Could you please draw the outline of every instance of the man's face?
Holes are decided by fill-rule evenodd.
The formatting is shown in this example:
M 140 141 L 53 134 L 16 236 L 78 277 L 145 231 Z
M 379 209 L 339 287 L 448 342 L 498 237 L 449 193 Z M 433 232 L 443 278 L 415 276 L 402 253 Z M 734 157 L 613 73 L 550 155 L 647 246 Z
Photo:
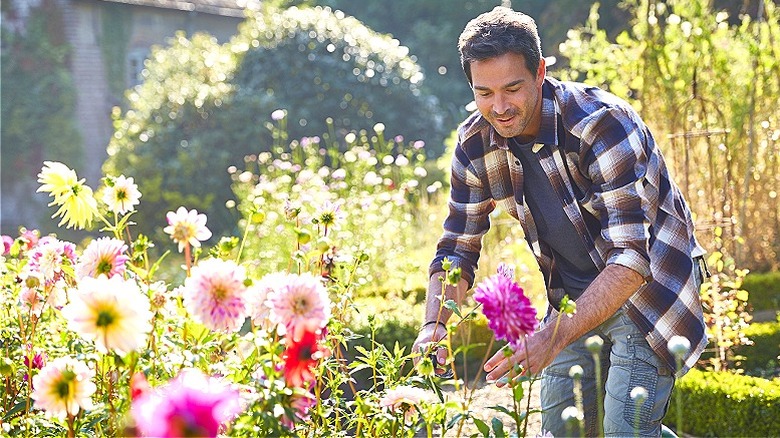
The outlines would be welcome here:
M 525 65 L 524 56 L 514 53 L 508 53 L 494 58 L 471 62 L 470 67 L 476 105 L 481 113 L 500 135 L 506 138 L 520 136 L 523 141 L 529 141 L 536 137 L 539 131 L 541 86 L 544 78 L 544 60 L 542 59 L 536 72 L 529 71 Z

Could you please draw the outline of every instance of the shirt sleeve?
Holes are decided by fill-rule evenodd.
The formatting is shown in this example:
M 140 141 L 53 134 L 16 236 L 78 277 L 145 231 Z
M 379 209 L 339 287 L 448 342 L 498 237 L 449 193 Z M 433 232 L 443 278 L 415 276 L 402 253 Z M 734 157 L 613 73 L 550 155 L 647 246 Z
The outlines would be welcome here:
M 438 243 L 436 254 L 429 268 L 429 276 L 442 271 L 441 262 L 446 258 L 452 262 L 452 267 L 461 267 L 461 277 L 468 282 L 470 288 L 473 283 L 482 244 L 482 237 L 490 228 L 489 214 L 495 209 L 495 203 L 491 195 L 485 174 L 476 170 L 464 147 L 459 143 L 456 147 L 452 162 L 451 184 L 448 215 L 444 223 L 442 235 Z M 479 141 L 478 135 L 475 140 Z
M 648 282 L 651 278 L 650 259 L 648 253 L 650 230 L 647 212 L 647 198 L 643 196 L 648 157 L 646 150 L 647 141 L 642 122 L 623 109 L 615 107 L 603 109 L 594 115 L 589 127 L 583 131 L 583 140 L 592 147 L 584 152 L 584 157 L 590 178 L 593 183 L 592 206 L 600 213 L 601 223 L 601 236 L 608 248 L 606 263 L 622 265 L 637 272 Z

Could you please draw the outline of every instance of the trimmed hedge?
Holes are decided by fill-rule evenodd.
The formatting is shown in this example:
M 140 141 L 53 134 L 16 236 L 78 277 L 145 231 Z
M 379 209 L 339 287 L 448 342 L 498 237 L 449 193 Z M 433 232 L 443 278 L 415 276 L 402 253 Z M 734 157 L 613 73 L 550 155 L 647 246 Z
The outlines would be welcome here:
M 684 433 L 696 436 L 724 436 L 733 437 L 780 436 L 780 379 L 770 380 L 724 372 L 707 372 L 694 369 L 677 381 L 668 412 L 664 420 L 664 424 L 677 426 L 677 399 L 682 396 L 683 423 L 682 428 Z
M 749 292 L 748 303 L 753 307 L 753 311 L 772 310 L 780 310 L 780 271 L 775 272 L 757 273 L 749 273 L 745 278 L 742 285 L 743 289 Z
M 780 353 L 780 322 L 769 322 L 765 323 L 751 323 L 743 333 L 753 342 L 753 345 L 746 345 L 735 348 L 735 354 L 745 357 L 744 361 L 740 364 L 740 368 L 744 370 L 746 374 L 759 377 L 764 377 L 776 375 L 780 360 L 777 358 Z

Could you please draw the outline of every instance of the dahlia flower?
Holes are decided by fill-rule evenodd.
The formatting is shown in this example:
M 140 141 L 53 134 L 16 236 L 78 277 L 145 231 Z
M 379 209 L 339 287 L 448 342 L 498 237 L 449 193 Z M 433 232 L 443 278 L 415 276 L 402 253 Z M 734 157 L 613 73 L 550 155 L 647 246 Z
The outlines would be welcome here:
M 53 237 L 48 236 L 41 238 L 32 250 L 29 259 L 29 264 L 24 268 L 31 274 L 38 273 L 47 287 L 52 285 L 65 276 L 64 266 L 73 266 L 76 260 L 75 245 L 69 242 L 61 241 Z
M 38 182 L 42 184 L 36 192 L 48 192 L 54 199 L 48 206 L 56 205 L 60 207 L 52 217 L 63 216 L 58 226 L 65 224 L 67 228 L 75 227 L 79 229 L 83 229 L 91 224 L 97 208 L 97 203 L 93 196 L 92 189 L 84 184 L 85 179 L 78 179 L 75 171 L 58 162 L 45 161 L 44 166 L 38 176 Z
M 69 328 L 85 338 L 94 340 L 99 351 L 106 353 L 113 351 L 120 353 L 127 353 L 143 346 L 151 329 L 152 315 L 148 298 L 140 290 L 134 280 L 125 280 L 119 276 L 109 278 L 101 276 L 97 278 L 86 277 L 81 280 L 77 290 L 70 292 L 71 302 L 62 309 L 63 316 L 67 319 Z
M 247 292 L 247 310 L 255 325 L 265 328 L 268 328 L 271 309 L 268 299 L 269 295 L 283 286 L 288 275 L 287 273 L 279 272 L 275 272 L 264 276 L 250 287 Z
M 280 421 L 286 428 L 293 429 L 296 421 L 307 421 L 309 418 L 309 410 L 316 405 L 317 400 L 310 392 L 300 393 L 296 390 L 291 396 L 291 406 L 293 410 L 293 417 L 288 416 L 286 410 L 282 415 Z
M 486 279 L 478 285 L 474 294 L 474 300 L 483 305 L 483 312 L 488 320 L 488 325 L 494 333 L 497 339 L 505 340 L 514 347 L 519 347 L 522 339 L 527 335 L 533 333 L 537 326 L 536 311 L 529 299 L 525 296 L 522 288 L 511 279 L 502 274 L 496 274 Z
M 416 418 L 418 413 L 417 408 L 421 402 L 426 402 L 431 400 L 431 396 L 429 392 L 423 389 L 416 387 L 404 385 L 400 385 L 395 388 L 387 390 L 386 394 L 379 400 L 380 406 L 387 408 L 393 413 L 403 413 L 405 423 L 412 423 Z
M 246 276 L 244 268 L 231 261 L 226 261 L 219 259 L 209 259 L 201 262 L 193 268 L 191 276 L 185 280 L 182 293 L 184 306 L 194 319 L 211 330 L 229 332 L 235 332 L 240 329 L 247 315 L 246 297 L 247 289 L 244 283 Z
M 207 218 L 205 214 L 199 214 L 196 209 L 188 210 L 182 206 L 175 212 L 168 212 L 166 216 L 168 224 L 163 231 L 171 236 L 172 240 L 178 244 L 179 252 L 182 252 L 187 244 L 196 247 L 200 247 L 200 242 L 209 239 L 212 235 L 211 231 L 206 227 Z
M 294 333 L 297 328 L 312 322 L 319 328 L 324 328 L 331 316 L 331 303 L 320 277 L 316 277 L 308 273 L 299 275 L 293 274 L 288 275 L 283 285 L 269 294 L 268 302 L 271 308 L 270 319 L 272 323 L 277 324 L 278 334 Z
M 107 178 L 107 186 L 103 194 L 103 200 L 110 211 L 116 214 L 123 214 L 135 210 L 135 205 L 139 204 L 139 198 L 142 196 L 135 183 L 133 177 L 127 178 L 122 174 L 118 177 L 114 178 Z
M 164 386 L 146 392 L 133 402 L 132 414 L 138 429 L 143 436 L 160 438 L 189 436 L 208 437 L 216 437 L 222 424 L 240 412 L 239 392 L 217 378 L 207 376 L 195 369 L 188 369 L 183 371 L 174 379 Z
M 96 392 L 96 386 L 91 380 L 95 375 L 94 371 L 88 368 L 85 363 L 69 357 L 61 357 L 54 360 L 43 368 L 37 375 L 33 376 L 33 391 L 30 397 L 35 400 L 34 406 L 45 411 L 47 416 L 64 419 L 68 414 L 75 415 L 82 409 L 88 410 L 92 409 L 91 395 Z
M 287 337 L 287 348 L 283 354 L 284 364 L 284 376 L 288 386 L 295 387 L 303 387 L 305 383 L 310 383 L 314 381 L 315 377 L 312 370 L 317 363 L 319 359 L 327 355 L 327 350 L 321 347 L 318 342 L 321 332 L 315 323 L 311 322 L 296 332 L 295 336 Z
M 111 277 L 124 274 L 125 270 L 125 264 L 130 258 L 124 253 L 127 249 L 127 245 L 120 240 L 106 237 L 102 237 L 91 242 L 86 248 L 79 259 L 76 266 L 76 273 L 79 278 L 88 277 L 97 277 L 101 275 L 105 275 Z

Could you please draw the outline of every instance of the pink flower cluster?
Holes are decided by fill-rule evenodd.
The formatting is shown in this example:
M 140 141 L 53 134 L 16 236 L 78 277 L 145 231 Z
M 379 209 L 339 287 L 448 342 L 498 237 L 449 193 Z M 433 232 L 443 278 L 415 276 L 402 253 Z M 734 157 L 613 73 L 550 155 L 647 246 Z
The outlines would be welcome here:
M 164 438 L 191 436 L 206 437 L 216 437 L 222 424 L 229 420 L 241 411 L 239 391 L 217 378 L 207 376 L 195 369 L 188 369 L 183 371 L 174 379 L 161 387 L 145 391 L 134 400 L 132 408 L 132 415 L 142 436 Z
M 526 335 L 532 334 L 537 326 L 536 311 L 522 289 L 506 272 L 501 272 L 486 279 L 477 286 L 474 295 L 474 299 L 483 306 L 483 312 L 488 320 L 488 325 L 494 333 L 497 339 L 505 340 L 514 347 L 518 347 Z

